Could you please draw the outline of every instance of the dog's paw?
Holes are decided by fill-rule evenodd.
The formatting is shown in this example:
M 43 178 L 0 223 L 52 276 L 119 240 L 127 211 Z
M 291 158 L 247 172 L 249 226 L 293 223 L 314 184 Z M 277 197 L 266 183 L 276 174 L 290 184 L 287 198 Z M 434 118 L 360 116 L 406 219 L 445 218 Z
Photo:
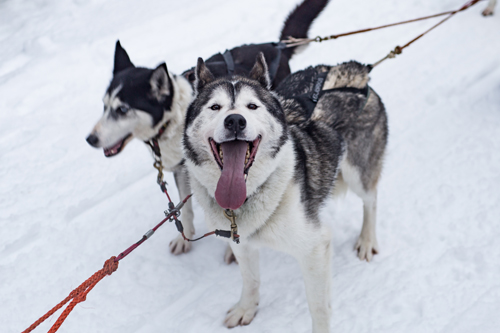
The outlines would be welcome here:
M 357 251 L 358 257 L 361 260 L 365 260 L 369 263 L 372 259 L 374 254 L 378 254 L 379 250 L 378 245 L 376 239 L 374 240 L 366 239 L 361 236 L 360 236 L 355 246 L 355 250 Z
M 224 256 L 224 262 L 228 265 L 229 265 L 233 262 L 238 263 L 232 250 L 230 246 L 228 245 L 227 245 Z
M 254 318 L 257 311 L 257 304 L 250 306 L 245 307 L 241 306 L 239 302 L 231 308 L 228 312 L 226 317 L 224 321 L 224 325 L 228 328 L 232 328 L 241 325 L 248 325 Z
M 494 13 L 493 9 L 487 8 L 482 12 L 483 17 L 484 16 L 490 16 L 494 14 Z
M 170 251 L 172 253 L 175 255 L 179 255 L 180 254 L 189 252 L 192 246 L 190 242 L 184 240 L 181 234 L 179 234 L 176 238 L 171 241 L 169 245 Z

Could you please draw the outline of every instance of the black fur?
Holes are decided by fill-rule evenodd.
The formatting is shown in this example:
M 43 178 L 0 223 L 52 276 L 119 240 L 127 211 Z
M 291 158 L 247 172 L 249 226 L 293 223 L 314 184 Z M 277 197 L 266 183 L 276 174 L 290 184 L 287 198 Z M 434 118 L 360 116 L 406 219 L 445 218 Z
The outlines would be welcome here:
M 127 53 L 122 47 L 119 41 L 119 39 L 116 43 L 115 47 L 114 64 L 113 75 L 115 75 L 119 72 L 125 70 L 125 69 L 135 67 L 133 63 L 131 61 Z
M 282 50 L 277 49 L 277 43 L 267 43 L 263 44 L 254 44 L 244 45 L 231 49 L 230 52 L 234 60 L 234 75 L 247 76 L 251 69 L 257 56 L 260 52 L 264 53 L 265 58 L 268 66 L 279 56 L 279 65 L 275 76 L 272 82 L 272 89 L 276 88 L 283 79 L 289 75 L 291 71 L 288 63 L 295 51 L 296 47 L 287 48 Z M 289 14 L 281 33 L 280 41 L 290 36 L 298 38 L 306 38 L 308 31 L 314 20 L 326 6 L 329 0 L 305 0 Z M 222 77 L 228 74 L 226 65 L 223 55 L 219 53 L 208 58 L 205 63 L 215 77 Z M 193 83 L 195 80 L 194 67 L 182 73 Z
M 290 37 L 299 38 L 307 38 L 309 29 L 312 23 L 326 6 L 330 0 L 311 0 L 309 1 L 305 1 L 296 7 L 294 11 L 291 12 L 285 22 L 281 33 L 280 40 L 285 40 Z M 295 51 L 294 48 L 288 48 L 283 51 L 283 53 L 289 60 Z
M 150 114 L 153 119 L 153 126 L 157 125 L 163 117 L 165 111 L 170 111 L 174 92 L 169 78 L 169 95 L 159 99 L 151 94 L 152 90 L 150 82 L 154 70 L 144 68 L 132 67 L 121 71 L 114 75 L 106 93 L 111 94 L 116 88 L 121 87 L 117 95 L 123 103 L 125 103 L 132 108 L 144 111 Z

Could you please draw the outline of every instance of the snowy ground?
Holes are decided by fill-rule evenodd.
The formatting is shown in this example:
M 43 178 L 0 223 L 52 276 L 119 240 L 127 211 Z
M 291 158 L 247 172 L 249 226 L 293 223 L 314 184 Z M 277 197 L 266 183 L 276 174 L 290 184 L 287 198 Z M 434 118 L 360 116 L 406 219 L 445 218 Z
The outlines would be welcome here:
M 243 43 L 276 41 L 284 18 L 299 0 L 131 1 L 78 0 L 70 1 L 43 0 L 31 1 L 5 0 L 0 2 L 0 228 L 0 331 L 10 333 L 24 330 L 99 268 L 106 259 L 121 252 L 161 219 L 167 202 L 156 186 L 151 157 L 142 143 L 133 141 L 120 156 L 107 160 L 100 151 L 90 148 L 84 139 L 102 112 L 101 99 L 111 75 L 114 42 L 119 38 L 137 65 L 152 67 L 165 60 L 172 72 L 179 73 L 195 64 L 197 56 L 205 57 Z M 354 195 L 329 203 L 322 212 L 323 221 L 331 225 L 333 232 L 332 332 L 441 332 L 446 333 L 499 332 L 500 320 L 500 122 L 500 15 L 482 18 L 483 2 L 456 17 L 371 73 L 371 85 L 382 97 L 390 118 L 390 141 L 379 194 L 378 235 L 381 252 L 370 264 L 358 261 L 352 248 L 361 227 L 361 202 Z M 213 237 L 195 244 L 191 253 L 177 257 L 168 253 L 168 242 L 177 234 L 173 225 L 165 225 L 153 238 L 120 263 L 119 271 L 103 280 L 71 314 L 59 332 L 228 332 L 222 323 L 226 310 L 239 299 L 241 281 L 238 266 L 223 264 L 224 243 Z M 261 254 L 261 300 L 259 312 L 250 326 L 236 328 L 231 332 L 308 332 L 311 326 L 301 274 L 294 259 L 268 249 Z M 315 23 L 310 36 L 338 33 L 458 8 L 465 0 L 407 1 L 333 0 Z M 313 45 L 292 60 L 293 70 L 320 63 L 334 64 L 352 59 L 372 64 L 398 44 L 402 45 L 431 25 L 430 21 Z M 206 232 L 200 207 L 195 205 L 197 235 Z M 46 332 L 55 320 L 54 316 L 36 332 Z

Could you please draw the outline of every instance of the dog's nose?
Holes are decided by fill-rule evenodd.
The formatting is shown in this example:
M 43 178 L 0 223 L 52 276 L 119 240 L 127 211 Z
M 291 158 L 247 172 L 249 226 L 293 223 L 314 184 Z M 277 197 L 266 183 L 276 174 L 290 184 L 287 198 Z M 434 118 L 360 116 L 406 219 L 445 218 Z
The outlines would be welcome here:
M 86 139 L 86 140 L 90 146 L 97 147 L 99 140 L 97 136 L 93 134 L 90 134 Z
M 241 133 L 246 127 L 246 120 L 242 115 L 238 114 L 231 114 L 225 118 L 224 123 L 225 128 L 230 131 L 235 133 L 237 135 Z

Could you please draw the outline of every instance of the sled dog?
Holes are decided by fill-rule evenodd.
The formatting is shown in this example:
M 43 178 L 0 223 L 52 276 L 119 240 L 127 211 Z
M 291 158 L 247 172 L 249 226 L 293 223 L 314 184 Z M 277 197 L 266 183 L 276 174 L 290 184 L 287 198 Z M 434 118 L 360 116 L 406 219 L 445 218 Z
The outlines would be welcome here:
M 150 144 L 154 138 L 160 147 L 156 153 L 166 171 L 173 172 L 180 198 L 184 198 L 191 192 L 188 180 L 183 167 L 183 158 L 181 142 L 186 111 L 193 98 L 193 90 L 194 70 L 188 70 L 182 75 L 172 75 L 164 62 L 155 69 L 136 67 L 131 61 L 127 53 L 118 40 L 115 48 L 113 77 L 104 97 L 104 112 L 86 140 L 92 147 L 103 148 L 105 157 L 115 156 L 120 153 L 130 141 L 136 138 Z M 223 54 L 217 54 L 208 59 L 206 64 L 217 77 L 234 74 L 246 75 L 252 67 L 256 56 L 259 52 L 264 52 L 268 66 L 272 69 L 273 85 L 277 86 L 290 72 L 288 63 L 297 48 L 284 48 L 282 43 L 245 45 L 231 49 Z M 304 0 L 288 17 L 282 30 L 280 40 L 290 37 L 305 38 L 312 23 L 327 4 L 329 0 Z M 183 219 L 185 235 L 190 239 L 194 234 L 192 203 L 188 201 L 183 209 Z M 191 244 L 180 235 L 169 244 L 172 253 L 179 254 L 190 250 Z M 229 262 L 231 257 L 227 256 Z
M 304 277 L 307 297 L 313 323 L 313 332 L 329 332 L 330 302 L 330 241 L 329 228 L 319 220 L 319 209 L 328 197 L 346 186 L 362 198 L 364 206 L 363 226 L 356 246 L 359 258 L 369 261 L 378 250 L 375 228 L 377 190 L 388 134 L 386 111 L 378 95 L 367 85 L 370 68 L 353 61 L 336 66 L 315 66 L 293 74 L 284 80 L 273 93 L 265 59 L 261 53 L 248 77 L 236 76 L 216 79 L 202 59 L 198 59 L 195 88 L 198 94 L 188 109 L 183 143 L 188 171 L 195 197 L 204 210 L 209 229 L 228 229 L 229 223 L 223 212 L 235 214 L 240 243 L 229 242 L 239 264 L 243 280 L 243 287 L 240 300 L 229 311 L 225 319 L 226 327 L 249 324 L 255 316 L 259 299 L 259 248 L 265 246 L 290 254 L 298 260 Z

